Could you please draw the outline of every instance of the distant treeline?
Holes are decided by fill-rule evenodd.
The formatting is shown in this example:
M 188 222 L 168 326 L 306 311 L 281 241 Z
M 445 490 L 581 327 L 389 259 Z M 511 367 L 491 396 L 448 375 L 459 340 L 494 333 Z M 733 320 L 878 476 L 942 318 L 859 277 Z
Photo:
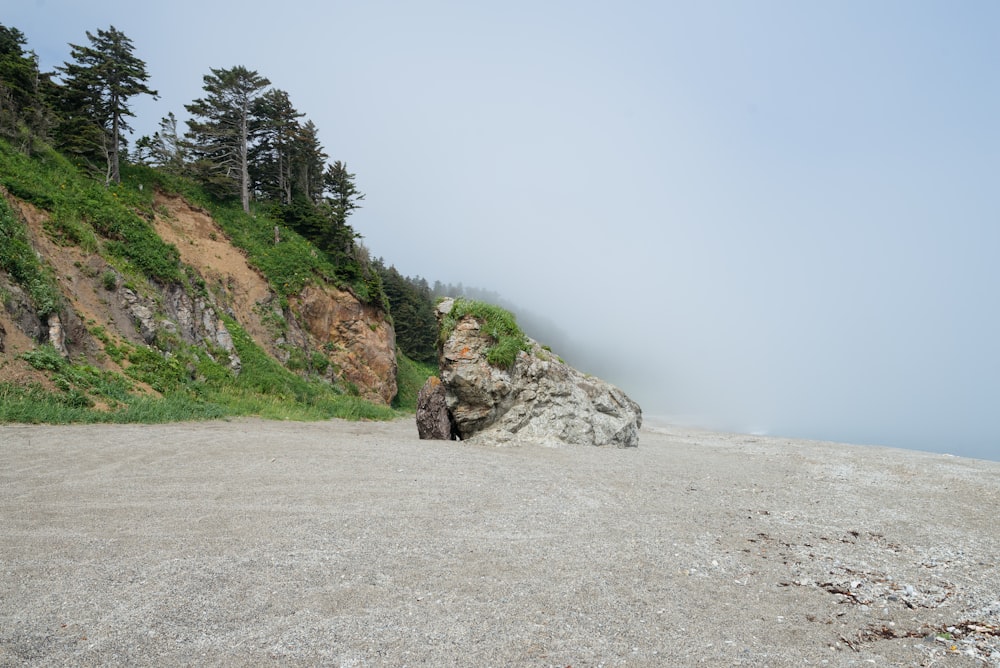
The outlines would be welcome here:
M 488 290 L 436 281 L 431 286 L 424 277 L 402 275 L 392 264 L 388 265 L 380 256 L 371 263 L 380 276 L 384 291 L 388 300 L 396 334 L 397 344 L 409 358 L 428 363 L 437 363 L 438 324 L 435 315 L 436 302 L 442 297 L 464 297 L 494 304 L 504 304 L 499 294 Z

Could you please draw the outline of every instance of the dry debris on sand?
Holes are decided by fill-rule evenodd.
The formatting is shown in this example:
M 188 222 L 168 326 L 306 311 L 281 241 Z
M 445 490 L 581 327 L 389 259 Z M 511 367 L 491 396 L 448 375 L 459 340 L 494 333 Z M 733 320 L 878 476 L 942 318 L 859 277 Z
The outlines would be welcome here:
M 898 450 L 721 434 L 671 427 L 642 429 L 639 449 L 504 447 L 418 439 L 412 420 L 385 423 L 237 421 L 148 426 L 0 426 L 0 665 L 274 665 L 775 666 L 1000 666 L 1000 464 Z

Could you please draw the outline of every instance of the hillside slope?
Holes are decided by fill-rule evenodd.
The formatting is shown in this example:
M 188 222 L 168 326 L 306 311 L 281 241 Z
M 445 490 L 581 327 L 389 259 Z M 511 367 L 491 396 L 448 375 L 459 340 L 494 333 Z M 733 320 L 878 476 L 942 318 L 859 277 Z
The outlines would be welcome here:
M 156 190 L 147 209 L 125 206 L 127 216 L 158 236 L 153 253 L 179 255 L 179 280 L 158 280 L 142 271 L 140 251 L 130 247 L 134 242 L 87 210 L 95 196 L 78 182 L 63 183 L 60 187 L 83 191 L 74 199 L 61 200 L 50 190 L 57 179 L 69 180 L 65 171 L 44 184 L 29 179 L 7 165 L 0 188 L 6 219 L 2 242 L 6 247 L 0 267 L 0 386 L 65 393 L 86 407 L 112 411 L 119 405 L 97 378 L 116 382 L 130 395 L 166 396 L 183 385 L 189 395 L 198 395 L 215 380 L 225 384 L 241 377 L 248 362 L 271 373 L 276 363 L 302 377 L 325 383 L 331 392 L 389 406 L 397 392 L 395 334 L 387 313 L 305 267 L 297 285 L 285 284 L 280 292 L 207 211 L 178 195 Z M 252 391 L 285 395 L 315 394 L 292 381 L 281 380 L 291 388 L 268 387 L 268 374 L 256 374 Z M 288 230 L 280 230 L 273 253 L 280 254 L 285 243 L 293 243 L 300 254 L 306 243 Z M 17 235 L 31 248 L 20 259 L 8 257 Z M 56 295 L 40 300 L 36 287 L 45 282 Z M 85 369 L 85 382 L 67 371 L 66 364 Z M 32 254 L 38 263 L 34 274 L 22 270 Z M 122 200 L 144 191 L 141 182 L 130 195 L 122 189 Z M 260 220 L 270 234 L 272 220 Z

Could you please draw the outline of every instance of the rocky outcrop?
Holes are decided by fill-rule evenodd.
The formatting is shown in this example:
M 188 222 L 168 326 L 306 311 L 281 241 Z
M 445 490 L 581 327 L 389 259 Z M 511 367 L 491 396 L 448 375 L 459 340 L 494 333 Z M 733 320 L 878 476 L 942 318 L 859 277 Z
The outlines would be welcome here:
M 641 417 L 641 408 L 617 387 L 574 369 L 530 339 L 527 351 L 521 351 L 510 369 L 497 368 L 487 363 L 487 352 L 496 342 L 475 317 L 465 315 L 442 346 L 439 362 L 449 416 L 458 437 L 483 443 L 498 444 L 533 442 L 546 445 L 585 445 L 627 447 L 637 446 Z M 446 299 L 439 307 L 439 314 L 447 313 L 452 304 Z
M 243 364 L 236 350 L 230 333 L 213 305 L 203 296 L 192 297 L 182 286 L 172 286 L 165 289 L 162 301 L 165 313 L 161 313 L 153 299 L 142 297 L 132 290 L 124 287 L 119 289 L 120 304 L 133 318 L 136 329 L 146 343 L 151 345 L 155 343 L 159 332 L 178 337 L 188 343 L 205 346 L 211 356 L 213 349 L 225 352 L 230 369 L 238 376 Z
M 48 342 L 63 358 L 68 358 L 69 354 L 65 344 L 65 333 L 59 313 L 53 312 L 46 317 L 48 337 Z
M 430 376 L 418 394 L 416 413 L 416 421 L 419 439 L 452 440 L 456 437 L 447 405 L 446 389 L 437 376 Z
M 309 285 L 299 295 L 291 300 L 291 310 L 299 316 L 302 325 L 314 339 L 318 348 L 331 362 L 331 371 L 338 379 L 353 384 L 363 398 L 388 404 L 397 393 L 396 376 L 395 334 L 384 313 L 375 307 L 363 304 L 353 294 L 328 286 L 320 287 Z
M 39 342 L 43 341 L 43 324 L 41 319 L 35 311 L 27 294 L 22 288 L 7 280 L 3 280 L 4 276 L 0 275 L 0 289 L 3 293 L 4 300 L 3 307 L 12 319 L 17 328 L 28 337 Z

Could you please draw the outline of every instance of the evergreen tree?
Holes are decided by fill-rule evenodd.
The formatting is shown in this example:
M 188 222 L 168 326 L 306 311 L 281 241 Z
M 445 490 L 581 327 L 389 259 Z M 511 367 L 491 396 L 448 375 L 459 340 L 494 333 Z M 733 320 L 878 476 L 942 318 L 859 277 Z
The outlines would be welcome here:
M 0 24 L 0 135 L 12 142 L 20 142 L 22 150 L 30 150 L 35 137 L 44 135 L 50 121 L 50 114 L 43 95 L 44 87 L 50 84 L 47 76 L 39 72 L 37 56 L 24 50 L 26 43 L 24 35 L 17 28 L 9 28 Z
M 312 121 L 307 121 L 298 128 L 293 144 L 293 162 L 292 169 L 294 181 L 294 190 L 300 193 L 314 203 L 321 203 L 324 187 L 324 175 L 327 156 L 318 138 L 318 129 Z
M 383 290 L 389 303 L 389 309 L 392 316 L 397 345 L 410 358 L 419 361 L 433 363 L 437 361 L 437 346 L 438 328 L 434 310 L 434 302 L 426 281 L 419 277 L 412 278 L 401 275 L 394 266 L 386 267 L 383 260 L 379 258 L 372 263 L 375 270 L 380 275 Z
M 348 171 L 346 163 L 337 161 L 329 165 L 324 175 L 324 183 L 327 195 L 326 200 L 330 214 L 330 224 L 324 232 L 321 244 L 336 251 L 350 253 L 357 235 L 347 224 L 347 218 L 360 206 L 359 202 L 366 196 L 357 189 L 354 180 L 356 175 Z
M 188 121 L 189 130 L 188 135 L 194 148 L 193 152 L 199 161 L 198 169 L 203 180 L 212 180 L 218 177 L 235 184 L 240 195 L 243 210 L 249 213 L 250 193 L 250 150 L 255 140 L 255 130 L 260 128 L 255 115 L 255 102 L 270 84 L 269 80 L 242 66 L 237 66 L 230 69 L 211 69 L 211 74 L 203 76 L 206 97 L 198 99 L 184 107 L 195 117 Z
M 136 147 L 140 162 L 147 162 L 167 172 L 174 174 L 182 173 L 187 162 L 188 148 L 183 138 L 178 133 L 176 116 L 170 111 L 167 117 L 162 118 L 159 123 L 159 130 L 151 137 L 145 136 L 136 142 Z
M 251 150 L 250 163 L 255 190 L 267 198 L 276 200 L 283 205 L 291 204 L 293 194 L 293 153 L 295 140 L 300 128 L 298 120 L 304 115 L 293 107 L 286 91 L 272 88 L 259 97 L 255 102 L 253 131 L 259 140 Z
M 157 98 L 158 93 L 147 86 L 148 77 L 145 62 L 135 56 L 133 42 L 124 34 L 112 26 L 107 30 L 98 30 L 96 35 L 86 32 L 90 46 L 70 45 L 73 62 L 67 62 L 58 69 L 62 76 L 61 110 L 65 116 L 60 129 L 60 138 L 64 148 L 91 159 L 95 154 L 103 155 L 107 165 L 106 182 L 120 182 L 120 152 L 125 143 L 124 132 L 132 130 L 125 119 L 134 115 L 129 106 L 129 100 L 139 94 L 147 94 Z

